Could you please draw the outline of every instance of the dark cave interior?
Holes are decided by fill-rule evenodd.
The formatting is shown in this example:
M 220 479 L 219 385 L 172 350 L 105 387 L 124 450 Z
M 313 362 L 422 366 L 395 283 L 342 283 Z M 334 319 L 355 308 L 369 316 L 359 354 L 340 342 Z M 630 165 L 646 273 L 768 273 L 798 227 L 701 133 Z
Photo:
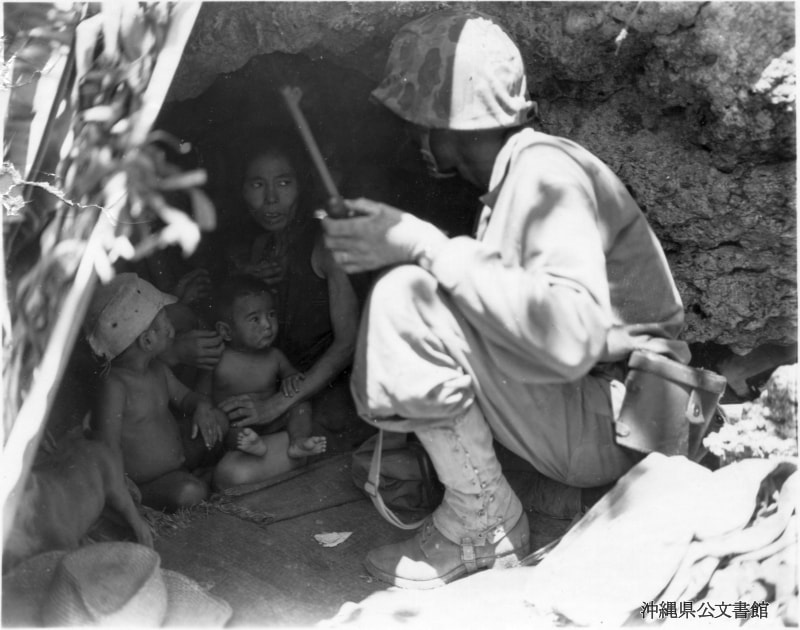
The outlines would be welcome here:
M 478 192 L 452 180 L 433 180 L 428 177 L 412 145 L 407 141 L 402 121 L 387 110 L 369 100 L 373 82 L 356 72 L 324 60 L 312 60 L 303 55 L 273 53 L 256 56 L 238 70 L 218 76 L 208 89 L 196 98 L 166 103 L 156 126 L 192 146 L 193 159 L 208 173 L 207 191 L 216 204 L 221 229 L 236 223 L 242 213 L 237 211 L 242 152 L 249 141 L 268 139 L 270 134 L 295 134 L 299 146 L 302 141 L 279 90 L 284 85 L 299 87 L 302 92 L 301 106 L 330 171 L 343 197 L 369 197 L 415 213 L 432 221 L 452 235 L 470 233 L 479 206 Z M 315 185 L 312 196 L 319 205 L 324 201 L 319 177 L 315 173 L 311 179 Z

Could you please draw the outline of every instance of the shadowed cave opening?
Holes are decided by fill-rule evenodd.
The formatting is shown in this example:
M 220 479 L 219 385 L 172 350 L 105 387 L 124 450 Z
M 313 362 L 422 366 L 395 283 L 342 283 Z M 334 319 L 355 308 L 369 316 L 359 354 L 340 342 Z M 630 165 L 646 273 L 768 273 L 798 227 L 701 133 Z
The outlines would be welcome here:
M 376 84 L 361 74 L 324 59 L 313 60 L 304 55 L 273 53 L 254 56 L 239 70 L 219 75 L 205 91 L 195 98 L 165 103 L 157 127 L 192 145 L 193 158 L 208 174 L 207 190 L 218 208 L 219 232 L 235 224 L 241 214 L 239 189 L 243 150 L 251 140 L 268 138 L 272 134 L 283 135 L 296 142 L 303 155 L 307 156 L 301 137 L 279 91 L 282 86 L 300 87 L 302 94 L 300 105 L 340 192 L 346 197 L 369 197 L 415 213 L 433 222 L 451 235 L 469 234 L 479 206 L 478 191 L 457 180 L 434 180 L 429 177 L 399 118 L 369 97 Z M 324 189 L 315 170 L 309 178 L 314 185 L 311 195 L 320 208 L 324 201 Z M 312 169 L 310 159 L 304 168 Z

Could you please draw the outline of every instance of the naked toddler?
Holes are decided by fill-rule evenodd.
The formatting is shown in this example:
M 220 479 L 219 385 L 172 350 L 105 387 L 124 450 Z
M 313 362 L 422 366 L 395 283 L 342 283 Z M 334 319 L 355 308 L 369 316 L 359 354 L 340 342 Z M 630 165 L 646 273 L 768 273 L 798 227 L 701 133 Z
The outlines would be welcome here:
M 272 296 L 267 286 L 257 279 L 241 275 L 227 279 L 218 292 L 215 301 L 215 315 L 217 331 L 225 341 L 226 348 L 211 376 L 211 393 L 214 404 L 218 404 L 231 396 L 248 393 L 270 396 L 276 394 L 279 384 L 285 396 L 292 396 L 301 385 L 303 377 L 280 350 L 272 346 L 278 332 L 278 324 Z M 217 467 L 214 478 L 215 487 L 221 488 L 260 481 L 304 464 L 308 456 L 325 452 L 326 437 L 311 436 L 311 411 L 309 403 L 301 403 L 276 422 L 274 428 L 280 428 L 285 423 L 286 430 L 262 436 L 249 428 L 230 430 L 235 436 L 238 450 L 227 453 Z
M 121 456 L 125 472 L 141 489 L 142 503 L 151 507 L 171 511 L 197 504 L 208 496 L 209 486 L 187 469 L 181 429 L 169 406 L 191 418 L 191 434 L 186 441 L 202 439 L 208 451 L 220 440 L 227 429 L 227 418 L 207 397 L 187 389 L 158 357 L 171 346 L 175 331 L 164 310 L 165 306 L 176 301 L 175 297 L 163 293 L 133 273 L 122 273 L 95 291 L 85 321 L 87 339 L 95 354 L 108 362 L 108 369 L 102 379 L 92 418 L 92 433 Z

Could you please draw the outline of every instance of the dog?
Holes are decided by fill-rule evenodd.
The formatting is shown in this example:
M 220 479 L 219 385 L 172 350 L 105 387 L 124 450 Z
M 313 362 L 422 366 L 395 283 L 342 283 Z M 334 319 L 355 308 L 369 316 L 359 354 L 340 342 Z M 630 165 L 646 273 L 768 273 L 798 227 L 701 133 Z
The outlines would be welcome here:
M 47 453 L 35 463 L 26 481 L 3 552 L 3 573 L 29 557 L 46 551 L 75 549 L 80 546 L 81 540 L 100 516 L 107 504 L 118 511 L 131 527 L 138 542 L 152 548 L 153 536 L 150 527 L 141 516 L 126 485 L 121 458 L 102 442 L 86 437 L 79 431 L 66 434 L 52 453 Z

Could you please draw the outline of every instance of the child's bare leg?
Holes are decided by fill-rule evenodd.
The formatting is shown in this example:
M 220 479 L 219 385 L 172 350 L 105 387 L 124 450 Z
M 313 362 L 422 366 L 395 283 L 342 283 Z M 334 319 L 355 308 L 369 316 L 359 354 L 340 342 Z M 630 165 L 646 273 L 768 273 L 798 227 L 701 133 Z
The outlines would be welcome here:
M 259 457 L 265 456 L 268 451 L 268 442 L 260 436 L 253 430 L 249 428 L 245 428 L 237 434 L 237 448 L 241 451 L 248 454 Z
M 159 510 L 164 510 L 168 512 L 173 512 L 181 508 L 187 508 L 196 505 L 207 498 L 209 493 L 209 486 L 196 476 L 184 470 L 178 470 L 167 473 L 152 481 L 138 485 L 142 495 L 142 503 L 147 506 Z
M 310 403 L 304 402 L 294 407 L 288 412 L 287 425 L 287 432 L 289 436 L 288 457 L 299 459 L 324 452 L 326 448 L 326 438 L 321 436 L 312 436 L 311 407 Z
M 302 466 L 304 462 L 288 457 L 289 436 L 287 432 L 283 431 L 277 433 L 260 436 L 261 441 L 266 445 L 267 454 L 259 457 L 239 451 L 228 451 L 216 467 L 212 486 L 217 490 L 222 490 L 240 485 L 265 481 L 277 475 Z

